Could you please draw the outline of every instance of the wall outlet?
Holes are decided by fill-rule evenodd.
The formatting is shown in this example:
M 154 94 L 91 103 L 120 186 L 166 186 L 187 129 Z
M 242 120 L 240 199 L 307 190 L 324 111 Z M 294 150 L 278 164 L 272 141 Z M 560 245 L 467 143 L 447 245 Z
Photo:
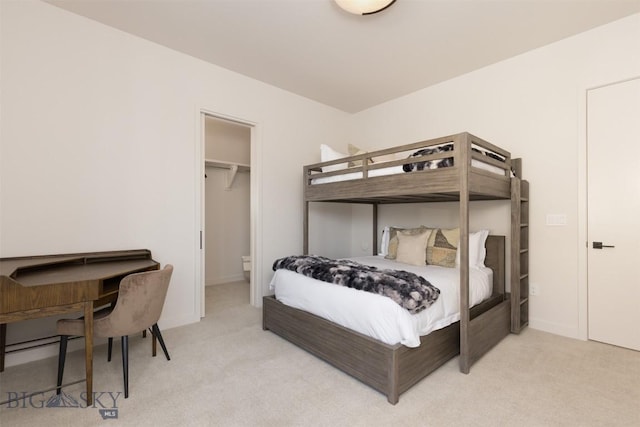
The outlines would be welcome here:
M 529 288 L 529 293 L 531 296 L 535 296 L 539 295 L 539 288 L 538 284 L 530 283 Z

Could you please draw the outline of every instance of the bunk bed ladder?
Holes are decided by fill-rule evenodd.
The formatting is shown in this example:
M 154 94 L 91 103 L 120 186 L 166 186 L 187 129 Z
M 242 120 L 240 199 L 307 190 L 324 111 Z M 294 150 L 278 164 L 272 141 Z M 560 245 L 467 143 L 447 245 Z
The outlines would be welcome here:
M 521 159 L 513 159 L 512 164 L 517 177 L 511 178 L 511 278 L 510 282 L 511 290 L 511 332 L 519 333 L 528 325 L 529 307 L 529 182 L 521 179 L 522 173 Z

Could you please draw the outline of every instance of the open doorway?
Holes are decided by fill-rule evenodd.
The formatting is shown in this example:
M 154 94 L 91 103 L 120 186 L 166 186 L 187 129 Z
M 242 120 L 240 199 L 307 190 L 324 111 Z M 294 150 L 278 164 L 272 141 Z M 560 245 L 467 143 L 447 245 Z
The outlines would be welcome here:
M 213 114 L 201 112 L 203 173 L 201 209 L 201 270 L 202 295 L 201 314 L 205 315 L 205 291 L 209 286 L 236 285 L 247 289 L 247 304 L 252 302 L 253 290 L 250 285 L 252 272 L 253 260 L 252 253 L 254 224 L 252 188 L 251 161 L 253 125 Z

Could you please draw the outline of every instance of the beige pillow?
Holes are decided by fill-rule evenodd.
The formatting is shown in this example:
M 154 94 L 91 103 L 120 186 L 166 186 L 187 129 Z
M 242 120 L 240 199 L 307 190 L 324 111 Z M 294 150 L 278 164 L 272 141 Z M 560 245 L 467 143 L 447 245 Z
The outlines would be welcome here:
M 384 258 L 391 259 L 396 259 L 398 244 L 398 239 L 397 235 L 398 231 L 402 231 L 406 234 L 419 234 L 426 230 L 431 230 L 424 226 L 421 226 L 416 228 L 409 228 L 389 227 L 389 241 L 387 250 L 387 254 Z
M 427 242 L 431 234 L 431 230 L 426 230 L 417 234 L 404 233 L 406 232 L 400 230 L 397 234 L 398 242 L 396 261 L 399 262 L 414 265 L 426 265 L 425 256 Z
M 435 229 L 431 234 L 427 243 L 426 256 L 427 264 L 436 265 L 446 267 L 456 267 L 456 257 L 460 234 L 458 227 L 453 229 Z
M 350 156 L 358 155 L 362 154 L 366 154 L 367 152 L 352 144 L 348 144 L 348 152 Z M 360 161 L 355 161 L 353 162 L 349 162 L 349 167 L 357 166 L 361 166 L 362 162 Z M 369 158 L 368 164 L 372 164 L 374 162 L 370 159 Z

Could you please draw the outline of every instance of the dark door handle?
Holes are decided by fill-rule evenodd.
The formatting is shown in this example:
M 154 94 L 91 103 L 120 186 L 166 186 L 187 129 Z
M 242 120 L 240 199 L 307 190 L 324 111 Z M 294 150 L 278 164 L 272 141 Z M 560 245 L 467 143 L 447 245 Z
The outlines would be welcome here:
M 614 248 L 616 246 L 610 245 L 605 245 L 601 242 L 598 242 L 594 241 L 593 244 L 593 248 L 596 249 L 610 248 Z

